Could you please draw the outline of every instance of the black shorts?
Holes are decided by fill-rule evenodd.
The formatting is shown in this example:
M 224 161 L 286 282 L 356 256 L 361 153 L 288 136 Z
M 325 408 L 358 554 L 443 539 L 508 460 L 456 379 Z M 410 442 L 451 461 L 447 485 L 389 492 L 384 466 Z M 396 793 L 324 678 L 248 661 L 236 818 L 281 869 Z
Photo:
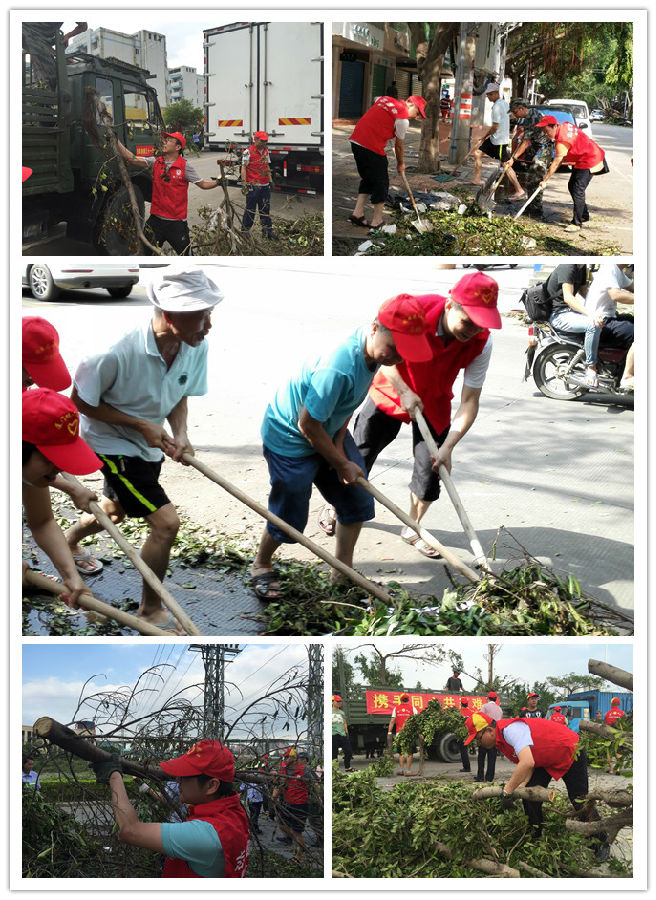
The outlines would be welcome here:
M 629 314 L 619 314 L 615 317 L 606 319 L 603 326 L 601 334 L 601 341 L 604 346 L 612 346 L 627 349 L 634 343 L 634 317 Z
M 308 803 L 298 804 L 292 804 L 285 802 L 281 805 L 280 816 L 282 823 L 295 833 L 302 833 L 307 819 L 309 806 Z
M 370 397 L 367 398 L 354 423 L 354 437 L 365 464 L 368 475 L 378 455 L 398 435 L 402 422 L 378 409 Z M 430 502 L 438 499 L 440 492 L 440 477 L 433 471 L 430 453 L 416 423 L 413 420 L 412 425 L 414 462 L 410 489 L 420 500 Z M 448 434 L 450 425 L 438 435 L 427 419 L 428 426 L 438 446 L 442 445 Z
M 378 154 L 351 141 L 351 147 L 357 169 L 361 179 L 358 190 L 359 194 L 369 194 L 373 205 L 387 201 L 389 190 L 389 180 L 387 156 Z
M 479 148 L 479 149 L 488 156 L 500 162 L 505 162 L 510 159 L 511 154 L 510 153 L 507 145 L 502 145 L 494 144 L 488 136 Z
M 127 516 L 134 517 L 147 517 L 165 505 L 171 502 L 159 482 L 159 477 L 163 460 L 156 462 L 150 462 L 137 457 L 117 456 L 98 453 L 99 458 L 103 461 L 102 471 L 104 478 L 104 495 L 109 499 L 120 504 Z
M 166 219 L 151 213 L 145 227 L 145 235 L 151 242 L 163 246 L 167 241 L 178 255 L 192 255 L 188 225 L 187 220 L 176 220 Z M 144 255 L 151 255 L 153 252 L 144 247 Z

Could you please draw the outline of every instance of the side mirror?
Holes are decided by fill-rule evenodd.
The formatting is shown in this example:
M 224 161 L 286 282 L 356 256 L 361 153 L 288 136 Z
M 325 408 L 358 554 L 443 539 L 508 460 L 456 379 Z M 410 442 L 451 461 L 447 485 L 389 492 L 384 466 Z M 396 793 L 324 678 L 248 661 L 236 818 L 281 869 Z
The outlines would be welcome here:
M 588 124 L 584 122 L 578 125 L 579 129 L 583 129 L 588 128 Z

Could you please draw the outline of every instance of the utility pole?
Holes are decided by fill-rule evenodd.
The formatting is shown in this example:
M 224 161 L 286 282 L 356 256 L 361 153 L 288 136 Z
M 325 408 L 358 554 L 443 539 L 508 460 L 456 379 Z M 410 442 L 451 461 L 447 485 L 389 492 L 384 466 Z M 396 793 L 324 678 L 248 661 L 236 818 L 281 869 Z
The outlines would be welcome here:
M 475 39 L 468 36 L 469 23 L 462 22 L 460 26 L 459 51 L 454 91 L 455 95 L 454 114 L 451 133 L 451 140 L 448 160 L 450 164 L 458 164 L 469 150 L 471 117 L 473 96 L 473 62 L 475 54 Z
M 309 644 L 308 649 L 308 680 L 307 695 L 308 737 L 314 752 L 323 757 L 323 725 L 324 719 L 323 700 L 324 690 L 323 644 Z
M 239 645 L 235 644 L 191 644 L 189 650 L 193 652 L 201 652 L 205 670 L 204 689 L 204 734 L 207 738 L 223 741 L 225 732 L 225 665 L 235 656 L 241 652 Z

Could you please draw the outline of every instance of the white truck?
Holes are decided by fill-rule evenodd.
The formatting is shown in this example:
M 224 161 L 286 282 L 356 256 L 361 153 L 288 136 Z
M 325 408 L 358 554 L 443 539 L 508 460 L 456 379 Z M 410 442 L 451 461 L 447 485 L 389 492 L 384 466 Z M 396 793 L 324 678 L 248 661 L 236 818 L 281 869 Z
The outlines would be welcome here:
M 242 151 L 252 143 L 253 135 L 258 130 L 266 131 L 269 136 L 268 144 L 275 189 L 315 194 L 323 191 L 324 96 L 323 47 L 323 22 L 243 22 L 204 30 L 205 120 L 204 147 L 211 150 Z

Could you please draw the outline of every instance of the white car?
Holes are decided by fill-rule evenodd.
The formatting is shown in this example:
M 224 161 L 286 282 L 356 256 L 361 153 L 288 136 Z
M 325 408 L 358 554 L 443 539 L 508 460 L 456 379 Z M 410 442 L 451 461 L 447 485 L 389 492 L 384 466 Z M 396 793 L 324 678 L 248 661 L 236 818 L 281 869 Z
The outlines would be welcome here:
M 545 101 L 543 105 L 548 106 L 564 107 L 570 109 L 574 116 L 576 121 L 577 127 L 583 130 L 588 137 L 592 137 L 592 133 L 590 115 L 588 106 L 585 101 L 572 99 L 561 99 L 551 98 Z
M 22 285 L 30 289 L 35 299 L 47 301 L 56 299 L 61 290 L 105 288 L 113 299 L 128 298 L 133 286 L 139 282 L 139 265 L 127 265 L 104 263 L 99 264 L 82 259 L 59 259 L 56 264 L 37 261 L 25 262 L 22 277 Z

